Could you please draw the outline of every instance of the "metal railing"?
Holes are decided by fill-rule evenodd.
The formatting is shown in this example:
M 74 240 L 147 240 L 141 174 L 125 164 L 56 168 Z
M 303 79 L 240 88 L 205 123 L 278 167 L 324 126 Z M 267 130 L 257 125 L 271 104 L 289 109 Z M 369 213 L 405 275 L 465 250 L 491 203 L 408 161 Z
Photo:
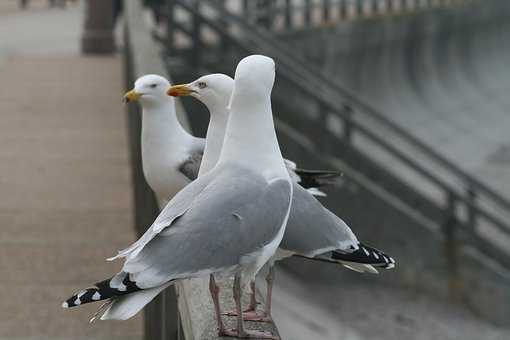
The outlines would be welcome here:
M 228 8 L 228 1 L 200 1 L 168 0 L 166 5 L 169 31 L 163 41 L 172 55 L 178 50 L 174 38 L 175 29 L 185 34 L 191 42 L 189 65 L 196 69 L 226 58 L 243 53 L 264 53 L 276 59 L 278 76 L 300 96 L 313 104 L 315 115 L 300 114 L 300 119 L 308 120 L 310 128 L 315 127 L 328 136 L 329 145 L 319 145 L 325 154 L 332 141 L 345 142 L 348 147 L 359 150 L 354 143 L 359 136 L 377 147 L 420 179 L 419 183 L 403 183 L 420 194 L 420 186 L 425 182 L 441 193 L 441 197 L 429 197 L 440 213 L 428 216 L 444 231 L 445 238 L 453 234 L 463 236 L 462 241 L 470 244 L 504 265 L 510 268 L 510 257 L 507 252 L 499 248 L 479 230 L 478 226 L 496 228 L 498 232 L 510 237 L 510 226 L 501 216 L 510 216 L 510 202 L 505 198 L 425 144 L 370 105 L 361 100 L 323 73 L 277 37 L 277 33 L 270 29 L 273 24 L 260 25 L 260 19 L 254 20 L 253 9 L 245 2 L 237 12 Z M 449 8 L 455 4 L 467 3 L 463 1 L 423 1 L 431 10 Z M 280 11 L 285 16 L 303 8 L 290 1 L 285 1 L 283 9 L 271 12 L 273 22 Z M 330 134 L 331 117 L 340 119 L 343 129 L 340 134 Z M 178 8 L 187 14 L 181 18 L 174 14 Z M 376 122 L 377 130 L 372 126 L 367 121 Z M 400 174 L 395 172 L 394 176 L 397 180 Z M 300 4 L 316 3 L 304 1 Z M 292 125 L 292 119 L 287 119 L 288 123 Z M 216 37 L 211 39 L 212 31 Z M 388 4 L 397 3 L 389 0 Z M 385 168 L 391 173 L 392 168 Z M 274 96 L 279 96 L 276 90 Z M 277 5 L 282 2 L 273 2 Z
M 242 0 L 243 17 L 249 22 L 256 22 L 265 26 L 284 30 L 303 29 L 313 27 L 319 27 L 344 21 L 372 18 L 383 16 L 387 17 L 412 14 L 437 8 L 444 9 L 466 4 L 475 0 L 261 0 L 257 1 L 247 0 Z

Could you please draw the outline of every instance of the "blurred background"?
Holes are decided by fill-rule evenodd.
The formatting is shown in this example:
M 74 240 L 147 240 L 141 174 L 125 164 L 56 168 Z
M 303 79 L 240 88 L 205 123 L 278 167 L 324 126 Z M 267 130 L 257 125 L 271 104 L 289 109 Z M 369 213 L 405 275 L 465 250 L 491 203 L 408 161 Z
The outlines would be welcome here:
M 126 322 L 87 322 L 98 306 L 89 305 L 68 311 L 59 306 L 70 293 L 108 276 L 120 266 L 103 261 L 134 240 L 153 220 L 157 210 L 153 195 L 143 179 L 139 147 L 140 113 L 136 106 L 124 107 L 120 99 L 142 73 L 159 73 L 175 83 L 188 82 L 206 73 L 221 72 L 232 75 L 238 61 L 247 54 L 262 53 L 275 58 L 278 74 L 272 97 L 275 120 L 283 153 L 303 168 L 340 170 L 343 174 L 341 184 L 326 190 L 329 196 L 320 200 L 345 220 L 360 238 L 395 257 L 397 268 L 377 275 L 361 275 L 332 265 L 293 258 L 278 265 L 274 298 L 274 318 L 282 339 L 510 339 L 510 95 L 509 47 L 510 3 L 506 0 L 114 0 L 4 0 L 0 2 L 0 168 L 0 339 L 182 339 L 181 322 L 199 322 L 176 307 L 176 293 L 170 288 L 140 315 Z M 208 120 L 207 110 L 198 102 L 184 98 L 179 108 L 181 121 L 196 135 L 204 136 Z

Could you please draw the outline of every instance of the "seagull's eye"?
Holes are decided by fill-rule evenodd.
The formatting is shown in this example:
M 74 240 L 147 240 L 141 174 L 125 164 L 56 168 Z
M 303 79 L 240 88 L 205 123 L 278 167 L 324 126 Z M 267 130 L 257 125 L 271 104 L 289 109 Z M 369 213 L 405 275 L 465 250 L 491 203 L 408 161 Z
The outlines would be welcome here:
M 205 82 L 199 82 L 198 85 L 199 88 L 202 89 L 208 86 L 207 85 Z
M 150 88 L 156 88 L 157 86 L 157 84 L 152 84 L 151 83 Z

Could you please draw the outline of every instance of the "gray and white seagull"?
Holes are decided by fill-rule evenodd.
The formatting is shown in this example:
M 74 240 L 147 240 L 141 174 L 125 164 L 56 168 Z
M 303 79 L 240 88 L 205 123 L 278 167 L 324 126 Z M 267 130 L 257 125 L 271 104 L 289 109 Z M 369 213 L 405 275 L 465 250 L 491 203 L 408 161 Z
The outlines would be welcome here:
M 272 262 L 278 260 L 295 255 L 338 263 L 349 269 L 360 272 L 378 273 L 375 268 L 390 269 L 394 267 L 395 261 L 383 252 L 359 242 L 349 227 L 338 217 L 326 208 L 306 190 L 293 181 L 293 196 L 291 212 L 284 237 L 277 253 L 270 263 L 269 273 L 267 277 L 268 285 L 265 313 L 256 312 L 256 304 L 254 282 L 252 282 L 252 292 L 249 308 L 244 312 L 245 320 L 258 321 L 270 321 L 272 283 L 274 272 Z M 226 123 L 229 115 L 228 102 L 234 86 L 234 80 L 225 74 L 210 74 L 202 77 L 188 84 L 175 85 L 169 88 L 167 92 L 170 96 L 192 96 L 206 105 L 210 113 L 210 122 L 208 127 L 205 150 L 200 173 L 206 173 L 212 169 L 218 160 L 225 135 Z M 236 312 L 229 312 L 228 315 L 236 315 Z M 214 289 L 214 278 L 211 285 Z M 220 302 L 215 301 L 215 306 Z
M 275 65 L 272 59 L 264 56 L 255 55 L 244 58 L 237 67 L 231 102 L 231 111 L 219 160 L 214 168 L 181 190 L 165 207 L 145 234 L 136 242 L 113 258 L 125 258 L 122 270 L 111 278 L 98 283 L 93 287 L 80 291 L 64 302 L 62 307 L 72 307 L 91 302 L 110 299 L 100 319 L 127 319 L 136 313 L 160 292 L 177 280 L 205 276 L 212 274 L 234 276 L 234 298 L 238 314 L 236 330 L 219 329 L 220 334 L 245 338 L 275 338 L 269 334 L 246 330 L 242 321 L 241 289 L 252 280 L 260 269 L 274 254 L 283 236 L 289 213 L 292 197 L 292 185 L 280 151 L 273 123 L 270 96 L 275 76 Z

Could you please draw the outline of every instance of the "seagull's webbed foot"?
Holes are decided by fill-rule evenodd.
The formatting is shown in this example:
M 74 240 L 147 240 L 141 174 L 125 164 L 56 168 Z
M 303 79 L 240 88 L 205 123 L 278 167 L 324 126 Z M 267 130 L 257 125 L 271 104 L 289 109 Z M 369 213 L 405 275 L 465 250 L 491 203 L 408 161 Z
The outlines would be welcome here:
M 247 330 L 243 330 L 243 332 L 240 332 L 236 329 L 227 329 L 229 330 L 224 330 L 219 332 L 219 336 L 230 337 L 244 339 L 267 339 L 278 340 L 281 339 L 277 336 L 272 335 L 270 332 L 266 332 Z
M 251 286 L 250 303 L 247 309 L 244 310 L 242 314 L 244 321 L 263 322 L 273 322 L 266 312 L 260 312 L 256 310 L 257 307 L 260 303 L 256 301 L 255 290 L 255 283 L 253 280 L 250 284 Z M 236 310 L 226 312 L 222 314 L 224 315 L 234 317 L 239 316 Z
M 234 279 L 233 292 L 233 296 L 235 301 L 237 314 L 237 329 L 232 329 L 227 331 L 223 331 L 225 336 L 235 337 L 245 339 L 273 339 L 278 340 L 279 338 L 267 332 L 262 332 L 250 330 L 246 330 L 244 327 L 244 324 L 241 299 L 241 274 L 237 273 Z
M 262 311 L 250 310 L 246 309 L 248 310 L 243 311 L 242 315 L 244 321 L 261 322 L 272 322 L 272 320 L 266 313 Z M 231 311 L 229 312 L 223 313 L 223 315 L 230 316 L 237 316 L 237 312 L 235 311 Z
M 243 310 L 243 315 L 256 313 L 256 306 L 254 307 L 251 306 Z M 229 316 L 236 316 L 238 315 L 236 310 L 230 310 L 232 311 L 223 312 L 222 315 Z M 257 301 L 257 305 L 259 304 Z

